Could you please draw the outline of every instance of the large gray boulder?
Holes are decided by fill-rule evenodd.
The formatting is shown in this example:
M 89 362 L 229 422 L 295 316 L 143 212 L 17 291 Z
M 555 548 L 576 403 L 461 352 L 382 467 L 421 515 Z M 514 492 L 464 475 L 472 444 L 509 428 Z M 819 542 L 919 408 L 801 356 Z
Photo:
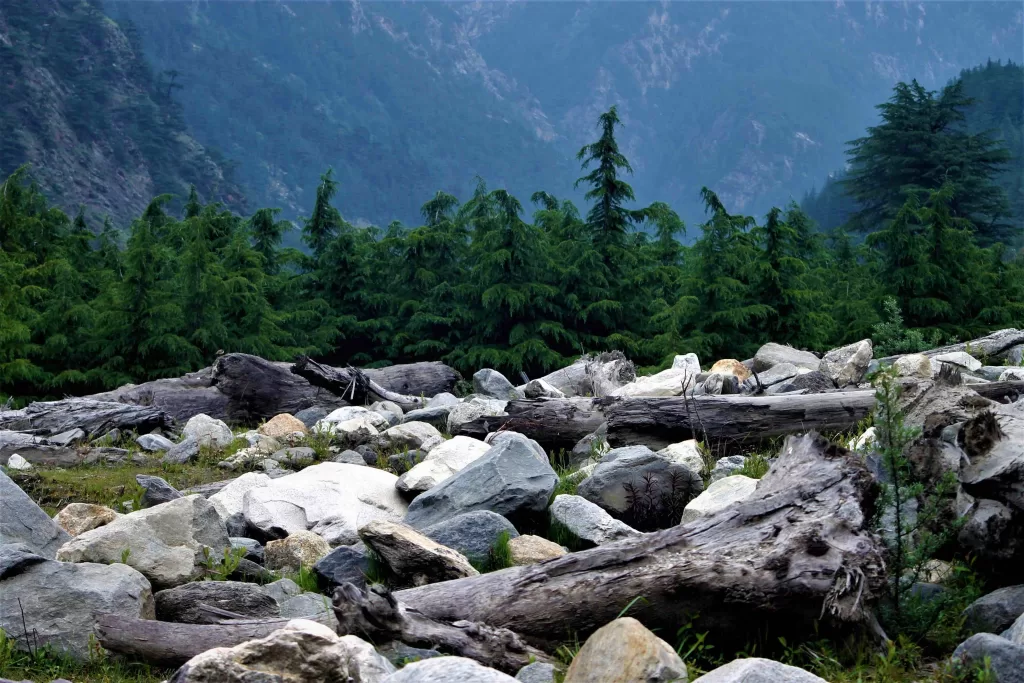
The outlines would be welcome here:
M 373 519 L 401 520 L 408 507 L 395 488 L 397 477 L 389 472 L 364 466 L 327 462 L 308 467 L 297 473 L 271 480 L 264 485 L 251 488 L 243 496 L 243 514 L 247 524 L 267 538 L 274 539 L 282 538 L 299 531 L 313 531 L 321 536 L 333 546 L 357 543 L 359 526 Z
M 54 559 L 59 548 L 72 537 L 60 527 L 4 472 L 0 470 L 0 544 L 22 543 L 35 553 L 49 559 Z
M 187 436 L 180 442 L 175 444 L 164 453 L 163 461 L 170 464 L 184 464 L 194 459 L 198 456 L 200 448 L 200 442 L 193 436 Z
M 791 347 L 769 342 L 761 347 L 754 356 L 753 371 L 761 372 L 783 363 L 790 363 L 799 368 L 804 368 L 808 370 L 818 370 L 821 362 L 819 358 L 812 353 L 795 349 Z
M 645 446 L 630 446 L 611 450 L 604 456 L 591 475 L 579 484 L 577 490 L 578 495 L 600 506 L 613 516 L 641 530 L 674 526 L 688 502 L 703 490 L 703 482 L 690 468 L 658 455 Z
M 1021 614 L 1015 621 L 1011 627 L 1002 633 L 1002 637 L 1003 637 L 1018 645 L 1024 646 L 1024 614 Z
M 24 630 L 23 623 L 27 625 L 39 646 L 50 645 L 81 660 L 90 656 L 90 638 L 93 634 L 96 614 L 103 613 L 138 619 L 151 619 L 155 617 L 153 597 L 149 581 L 137 571 L 123 564 L 63 563 L 23 554 L 20 562 L 5 575 L 0 575 L 0 628 L 9 636 L 23 641 Z M 0 558 L 11 556 L 7 551 L 0 551 Z
M 535 662 L 525 666 L 517 672 L 515 679 L 521 683 L 555 683 L 556 668 L 552 664 L 541 662 Z
M 1016 644 L 1004 638 L 988 633 L 980 633 L 972 636 L 959 645 L 954 652 L 952 660 L 962 662 L 969 669 L 981 667 L 987 663 L 992 676 L 991 680 L 997 683 L 1024 683 L 1024 646 Z
M 556 496 L 549 509 L 551 519 L 561 525 L 577 539 L 582 547 L 592 547 L 634 536 L 640 535 L 641 532 L 614 518 L 599 506 L 577 495 L 561 494 Z
M 203 573 L 203 547 L 209 548 L 211 556 L 221 557 L 224 549 L 231 546 L 225 525 L 213 505 L 200 495 L 196 494 L 123 516 L 106 525 L 83 533 L 63 545 L 57 553 L 57 559 L 66 562 L 96 562 L 106 564 L 123 562 L 142 573 L 157 589 L 170 588 L 192 580 Z
M 451 656 L 443 656 L 426 659 L 408 664 L 399 671 L 385 678 L 382 683 L 515 683 L 516 679 L 499 671 L 484 666 L 471 659 Z
M 283 628 L 264 638 L 245 642 L 230 648 L 213 648 L 194 657 L 175 672 L 168 683 L 379 683 L 395 671 L 395 667 L 375 651 L 372 645 L 353 635 L 340 637 L 325 625 L 302 619 L 293 619 Z
M 154 596 L 156 604 L 156 618 L 163 621 L 193 624 L 216 623 L 222 618 L 202 610 L 199 605 L 203 604 L 251 617 L 277 617 L 280 613 L 278 603 L 259 586 L 255 584 L 233 581 L 202 581 L 188 583 L 174 588 L 158 591 Z
M 823 372 L 815 370 L 798 375 L 781 385 L 781 391 L 785 392 L 798 391 L 803 390 L 809 393 L 821 393 L 832 390 L 836 388 L 835 384 L 831 378 Z
M 520 519 L 538 515 L 544 511 L 558 481 L 557 476 L 549 463 L 540 459 L 530 445 L 521 439 L 510 439 L 492 447 L 486 454 L 441 484 L 417 497 L 410 505 L 404 521 L 415 528 L 424 528 L 463 513 L 478 510 L 488 510 L 504 516 L 514 524 Z
M 427 453 L 445 441 L 438 429 L 432 425 L 421 422 L 407 422 L 386 429 L 377 436 L 373 441 L 377 448 L 384 450 L 419 450 Z
M 564 678 L 564 683 L 670 683 L 687 679 L 687 667 L 673 647 L 661 639 L 632 617 L 623 617 L 613 620 L 592 634 L 574 658 Z
M 851 385 L 856 385 L 863 380 L 873 356 L 873 344 L 869 338 L 858 342 L 829 351 L 821 360 L 818 370 L 829 377 L 840 388 Z
M 696 679 L 691 683 L 828 683 L 826 680 L 797 667 L 787 665 L 773 660 L 755 657 L 734 660 L 723 666 L 719 667 Z
M 472 380 L 474 393 L 505 401 L 523 398 L 524 394 L 511 383 L 506 377 L 496 370 L 486 368 L 478 371 L 474 374 Z
M 157 452 L 170 450 L 174 445 L 174 443 L 162 435 L 156 434 L 145 434 L 137 436 L 136 441 L 141 448 L 148 452 Z
M 503 533 L 507 533 L 510 539 L 519 535 L 514 526 L 503 516 L 487 510 L 479 510 L 458 515 L 420 530 L 424 535 L 442 545 L 457 551 L 472 561 L 483 561 L 487 559 L 492 548 Z
M 964 449 L 970 461 L 961 469 L 960 480 L 965 491 L 975 497 L 1000 501 L 1019 512 L 1024 511 L 1024 412 L 1004 408 L 1001 413 L 985 413 L 969 421 L 964 427 L 963 434 L 990 434 L 996 438 L 975 438 L 965 439 Z
M 966 619 L 966 626 L 975 632 L 983 632 L 999 634 L 1010 627 L 1018 617 L 1024 614 L 1024 585 L 1016 585 L 998 589 L 976 600 L 963 611 Z

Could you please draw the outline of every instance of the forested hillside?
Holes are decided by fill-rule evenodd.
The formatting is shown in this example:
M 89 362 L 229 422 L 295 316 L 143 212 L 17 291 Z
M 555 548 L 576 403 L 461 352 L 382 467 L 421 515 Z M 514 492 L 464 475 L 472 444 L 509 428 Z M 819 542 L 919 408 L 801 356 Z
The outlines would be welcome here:
M 919 119 L 919 125 L 930 133 L 941 125 L 950 130 L 973 134 L 985 133 L 1002 143 L 1009 154 L 1009 160 L 995 176 L 996 184 L 1006 193 L 1006 202 L 996 216 L 989 217 L 998 227 L 989 231 L 988 239 L 999 239 L 1018 244 L 1024 237 L 1024 67 L 1014 63 L 990 62 L 982 66 L 963 71 L 957 79 L 962 85 L 959 97 L 972 101 L 967 105 L 953 108 L 950 101 L 941 106 L 942 98 L 936 95 L 918 97 L 922 107 L 934 109 Z M 802 198 L 801 207 L 822 229 L 829 230 L 844 225 L 863 207 L 854 196 L 854 191 L 845 172 L 839 172 L 829 177 L 820 190 L 814 189 Z M 954 110 L 959 112 L 940 125 L 939 119 Z M 956 165 L 947 171 L 957 173 Z M 969 163 L 961 168 L 971 168 Z M 900 187 L 897 181 L 892 187 Z
M 524 2 L 166 2 L 106 0 L 107 11 L 118 20 L 133 20 L 156 69 L 179 71 L 177 98 L 193 134 L 239 163 L 238 174 L 255 206 L 281 206 L 285 218 L 307 213 L 321 170 L 335 168 L 339 205 L 350 222 L 416 221 L 421 200 L 439 189 L 462 198 L 472 192 L 475 175 L 522 198 L 541 188 L 576 201 L 572 155 L 589 139 L 594 118 L 615 104 L 625 124 L 620 141 L 638 172 L 633 182 L 640 202 L 666 201 L 691 223 L 701 219 L 700 187 L 709 186 L 734 210 L 759 215 L 802 194 L 843 164 L 844 144 L 878 119 L 874 106 L 885 99 L 895 82 L 915 79 L 932 91 L 986 59 L 1019 59 L 1022 34 L 1020 5 L 1012 2 L 758 2 L 754 3 Z
M 238 209 L 244 208 L 242 193 L 217 155 L 204 147 L 189 135 L 180 110 L 172 99 L 174 84 L 153 74 L 143 56 L 139 35 L 116 24 L 105 15 L 99 2 L 76 0 L 3 0 L 0 9 L 0 171 L 5 176 L 27 162 L 44 191 L 69 210 L 84 204 L 93 216 L 107 216 L 126 224 L 159 191 L 186 195 L 191 182 L 208 198 Z
M 5 182 L 0 198 L 0 392 L 18 396 L 75 393 L 199 369 L 227 350 L 284 360 L 308 352 L 335 364 L 367 365 L 441 359 L 466 372 L 485 366 L 530 377 L 564 365 L 582 353 L 620 348 L 641 365 L 662 366 L 683 350 L 705 358 L 750 356 L 766 340 L 820 350 L 873 335 L 878 356 L 976 336 L 991 329 L 1024 325 L 1024 256 L 998 244 L 990 207 L 1006 200 L 997 183 L 1010 154 L 986 135 L 950 130 L 935 134 L 920 155 L 892 164 L 893 153 L 904 153 L 900 140 L 918 130 L 919 86 L 900 83 L 884 108 L 884 122 L 854 144 L 859 198 L 880 217 L 859 247 L 843 229 L 824 235 L 795 203 L 754 218 L 732 208 L 710 189 L 701 190 L 706 218 L 688 228 L 667 203 L 639 204 L 629 183 L 630 163 L 616 137 L 625 129 L 615 107 L 601 115 L 591 141 L 577 153 L 584 168 L 572 177 L 586 194 L 583 207 L 541 190 L 525 198 L 480 183 L 468 198 L 437 191 L 421 205 L 421 225 L 359 228 L 342 219 L 338 179 L 330 169 L 322 176 L 300 233 L 306 252 L 280 247 L 291 225 L 268 207 L 243 218 L 192 194 L 180 215 L 167 211 L 168 196 L 157 196 L 133 223 L 126 243 L 109 227 L 97 238 L 83 216 L 71 220 L 18 174 Z M 959 83 L 938 95 L 954 114 L 964 106 Z M 887 166 L 914 170 L 913 178 L 870 170 Z

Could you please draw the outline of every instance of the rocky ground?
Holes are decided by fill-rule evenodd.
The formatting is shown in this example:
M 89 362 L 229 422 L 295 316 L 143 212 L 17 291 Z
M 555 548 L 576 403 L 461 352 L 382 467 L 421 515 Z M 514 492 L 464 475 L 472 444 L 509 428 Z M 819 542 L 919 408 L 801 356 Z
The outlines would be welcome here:
M 768 343 L 750 360 L 721 359 L 705 367 L 690 353 L 659 374 L 641 378 L 621 354 L 598 356 L 517 387 L 495 370 L 480 369 L 469 384 L 438 363 L 362 372 L 302 362 L 289 366 L 231 353 L 196 375 L 0 413 L 0 678 L 96 680 L 437 682 L 792 681 L 1024 681 L 1024 380 L 1024 331 L 1004 330 L 965 345 L 875 360 L 868 340 L 823 355 Z M 876 398 L 867 376 L 889 366 L 902 392 L 896 409 L 916 435 L 904 453 L 918 490 L 909 513 L 956 529 L 907 589 L 948 606 L 941 616 L 942 638 L 902 638 L 887 649 L 876 621 L 892 572 L 892 507 L 877 491 L 890 482 L 871 417 Z M 908 542 L 922 544 L 927 530 L 916 529 Z

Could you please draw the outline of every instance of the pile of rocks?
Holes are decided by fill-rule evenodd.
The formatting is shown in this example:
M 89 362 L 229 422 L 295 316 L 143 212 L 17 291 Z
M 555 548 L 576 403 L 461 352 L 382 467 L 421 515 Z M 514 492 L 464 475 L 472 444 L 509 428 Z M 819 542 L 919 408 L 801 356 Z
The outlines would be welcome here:
M 515 404 L 576 401 L 590 395 L 611 401 L 705 395 L 800 395 L 862 388 L 872 368 L 892 364 L 903 379 L 907 422 L 924 430 L 908 452 L 916 475 L 930 485 L 952 472 L 959 483 L 951 514 L 964 520 L 958 539 L 961 549 L 982 557 L 1003 583 L 1024 558 L 1024 403 L 1001 403 L 983 398 L 971 386 L 1017 379 L 1014 368 L 987 365 L 959 347 L 875 361 L 869 339 L 822 355 L 768 343 L 747 361 L 722 358 L 703 371 L 695 354 L 679 355 L 670 369 L 642 378 L 620 353 L 588 359 L 518 387 L 490 368 L 473 375 L 473 394 L 460 399 L 445 391 L 412 406 L 385 399 L 366 406 L 317 407 L 278 415 L 237 436 L 223 420 L 201 413 L 190 416 L 179 429 L 161 425 L 134 439 L 142 456 L 111 446 L 92 445 L 85 429 L 43 436 L 22 431 L 0 431 L 0 459 L 12 473 L 40 465 L 125 462 L 139 456 L 182 465 L 210 453 L 235 479 L 181 492 L 159 477 L 140 475 L 141 509 L 125 511 L 74 501 L 51 518 L 2 470 L 0 482 L 0 627 L 18 643 L 50 644 L 85 658 L 97 614 L 184 624 L 216 624 L 230 616 L 279 621 L 281 626 L 264 637 L 201 653 L 179 669 L 172 681 L 239 680 L 257 671 L 295 681 L 554 681 L 556 665 L 539 661 L 518 672 L 490 669 L 475 661 L 395 642 L 377 648 L 354 635 L 337 636 L 339 623 L 329 598 L 337 588 L 385 580 L 394 590 L 475 577 L 487 569 L 548 563 L 574 551 L 630 542 L 679 524 L 695 527 L 754 498 L 759 486 L 742 454 L 715 457 L 693 438 L 655 449 L 634 443 L 611 447 L 603 424 L 578 442 L 558 472 L 546 448 L 504 421 Z M 564 681 L 686 680 L 686 666 L 670 646 L 628 616 L 594 631 L 564 674 Z M 989 659 L 1000 676 L 1021 675 L 1024 646 L 1024 586 L 1009 586 L 971 606 L 968 616 L 978 634 L 963 643 L 955 655 L 970 663 Z M 699 677 L 699 681 L 821 681 L 810 673 L 754 657 L 733 662 Z M 1024 347 L 1024 334 L 1006 330 L 973 346 L 1010 358 Z M 873 444 L 869 433 L 853 444 L 871 468 Z M 313 577 L 318 591 L 305 591 L 283 575 Z M 481 439 L 464 432 L 465 425 L 490 425 Z M 414 649 L 421 661 L 396 667 Z

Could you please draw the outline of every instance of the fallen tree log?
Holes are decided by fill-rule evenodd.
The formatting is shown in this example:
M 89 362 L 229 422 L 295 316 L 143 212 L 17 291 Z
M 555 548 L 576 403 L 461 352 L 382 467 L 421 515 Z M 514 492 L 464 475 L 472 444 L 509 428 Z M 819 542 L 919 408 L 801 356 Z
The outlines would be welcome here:
M 167 413 L 175 420 L 183 423 L 193 416 L 202 413 L 218 419 L 228 419 L 230 398 L 213 386 L 214 368 L 208 367 L 193 373 L 189 373 L 181 377 L 155 380 L 136 385 L 129 384 L 107 392 L 91 395 L 85 398 L 103 401 L 112 401 L 126 404 L 155 407 Z
M 811 430 L 837 430 L 850 428 L 869 414 L 874 404 L 874 393 L 870 390 L 818 394 L 784 395 L 758 397 L 742 396 L 683 396 L 677 397 L 578 399 L 523 399 L 510 401 L 506 407 L 507 416 L 478 418 L 462 426 L 458 434 L 480 438 L 500 428 L 520 432 L 537 441 L 549 450 L 571 449 L 579 439 L 595 431 L 603 422 L 607 422 L 609 444 L 615 447 L 642 444 L 657 450 L 670 444 L 693 438 L 704 440 L 722 453 L 774 437 Z
M 405 412 L 425 407 L 427 400 L 438 393 L 451 390 L 460 376 L 453 369 L 441 363 L 418 363 L 376 370 L 363 370 L 351 367 L 339 368 L 322 364 L 304 356 L 297 359 L 290 369 L 293 373 L 307 381 L 310 385 L 328 390 L 350 404 L 361 405 L 377 401 L 391 401 L 398 404 Z M 410 393 L 404 394 L 389 387 L 398 386 Z
M 118 615 L 103 614 L 97 615 L 95 628 L 97 639 L 101 646 L 109 651 L 138 658 L 153 664 L 165 666 L 178 666 L 199 654 L 215 647 L 231 647 L 250 640 L 262 638 L 285 626 L 291 618 L 236 620 L 215 624 L 188 624 L 142 619 L 127 618 Z M 303 618 L 328 625 L 332 622 L 327 613 Z
M 807 637 L 817 625 L 842 631 L 853 625 L 876 626 L 872 606 L 885 581 L 881 542 L 869 529 L 878 487 L 859 458 L 816 434 L 788 438 L 778 459 L 749 500 L 688 524 L 604 545 L 533 565 L 404 590 L 394 594 L 398 601 L 432 619 L 450 622 L 465 619 L 511 630 L 543 649 L 577 636 L 581 640 L 629 607 L 629 615 L 670 635 L 689 615 L 700 614 L 700 628 L 723 634 L 733 642 L 769 622 L 773 637 L 789 632 Z
M 613 351 L 591 356 L 584 356 L 571 365 L 560 369 L 539 378 L 561 391 L 568 397 L 604 397 L 621 387 L 632 382 L 637 378 L 634 364 L 620 351 Z
M 919 352 L 923 355 L 930 357 L 955 352 L 967 352 L 978 358 L 989 358 L 996 357 L 1017 345 L 1024 344 L 1024 330 L 1010 328 L 996 331 L 983 337 L 969 341 L 923 351 Z M 885 366 L 893 363 L 900 356 L 896 355 L 877 359 L 881 365 Z
M 316 406 L 328 408 L 338 407 L 346 404 L 337 395 L 313 385 L 290 371 L 290 364 L 269 361 L 259 357 L 240 353 L 233 353 L 219 357 L 214 367 L 213 386 L 228 398 L 225 419 L 230 422 L 250 424 L 284 413 L 294 414 L 301 410 Z
M 1008 401 L 1015 401 L 1024 396 L 1024 381 L 1002 381 L 983 384 L 967 385 L 973 390 L 982 397 L 995 401 L 1001 402 Z
M 673 443 L 695 438 L 703 441 L 718 452 L 727 452 L 774 437 L 813 430 L 824 431 L 850 429 L 869 414 L 875 403 L 874 392 L 870 390 L 814 394 L 763 396 L 685 396 L 666 398 L 634 398 L 610 402 L 605 409 L 608 425 L 608 443 L 613 446 L 642 444 L 656 450 Z
M 536 440 L 549 451 L 570 450 L 579 440 L 598 429 L 605 421 L 604 407 L 598 399 L 586 398 L 552 399 L 541 398 L 510 401 L 506 407 L 507 416 L 492 416 L 482 417 L 462 425 L 457 432 L 462 435 L 483 440 L 488 433 L 502 429 L 519 432 Z
M 0 429 L 19 431 L 44 436 L 52 436 L 78 428 L 83 430 L 89 439 L 100 436 L 114 429 L 145 433 L 157 428 L 169 428 L 173 421 L 170 415 L 158 408 L 78 398 L 57 401 L 32 403 L 23 409 L 0 412 Z
M 355 635 L 375 643 L 396 640 L 414 647 L 435 648 L 445 653 L 471 658 L 487 666 L 513 674 L 531 662 L 552 662 L 551 658 L 544 652 L 530 646 L 512 631 L 475 622 L 459 621 L 448 623 L 436 621 L 408 608 L 395 599 L 394 595 L 381 586 L 373 586 L 362 590 L 350 583 L 345 583 L 335 590 L 332 602 L 341 633 Z

